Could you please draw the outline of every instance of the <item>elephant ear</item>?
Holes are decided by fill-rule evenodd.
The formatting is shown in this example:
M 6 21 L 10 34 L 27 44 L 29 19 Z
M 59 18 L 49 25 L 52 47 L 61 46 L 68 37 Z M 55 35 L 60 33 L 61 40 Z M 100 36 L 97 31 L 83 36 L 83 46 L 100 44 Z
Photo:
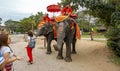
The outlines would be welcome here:
M 53 28 L 52 24 L 48 23 L 47 26 L 47 34 L 53 31 Z

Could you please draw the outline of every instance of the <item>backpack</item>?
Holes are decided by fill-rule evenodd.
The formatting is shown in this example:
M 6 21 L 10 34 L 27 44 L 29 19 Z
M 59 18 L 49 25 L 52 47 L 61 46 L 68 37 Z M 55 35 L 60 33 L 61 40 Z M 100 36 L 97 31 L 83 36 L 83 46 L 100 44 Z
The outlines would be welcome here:
M 30 41 L 29 46 L 30 48 L 34 48 L 35 46 L 35 41 L 33 37 L 30 37 Z
M 0 65 L 4 62 L 4 58 L 1 53 L 0 51 Z

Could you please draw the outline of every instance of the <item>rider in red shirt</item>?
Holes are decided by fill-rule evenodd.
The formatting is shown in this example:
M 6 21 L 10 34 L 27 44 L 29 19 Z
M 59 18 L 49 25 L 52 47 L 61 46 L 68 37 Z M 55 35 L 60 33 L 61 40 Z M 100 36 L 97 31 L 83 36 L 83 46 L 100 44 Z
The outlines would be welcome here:
M 43 18 L 44 21 L 46 22 L 50 22 L 50 19 L 48 14 L 46 14 Z
M 73 15 L 72 12 L 73 12 L 71 7 L 68 5 L 61 10 L 62 15 L 67 15 L 72 16 Z M 80 33 L 80 29 L 77 23 L 76 26 L 76 31 L 75 36 L 76 34 L 76 39 L 80 39 L 81 38 Z M 73 27 L 74 23 L 76 23 L 74 20 L 71 24 L 71 30 Z M 73 24 L 72 25 L 72 23 L 73 23 Z
M 71 15 L 72 13 L 72 8 L 68 5 L 61 10 L 62 15 Z

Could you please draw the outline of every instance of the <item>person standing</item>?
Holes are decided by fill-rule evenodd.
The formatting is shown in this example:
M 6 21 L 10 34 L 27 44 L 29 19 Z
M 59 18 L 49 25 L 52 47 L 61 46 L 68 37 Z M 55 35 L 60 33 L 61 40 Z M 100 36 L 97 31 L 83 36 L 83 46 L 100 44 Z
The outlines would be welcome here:
M 35 40 L 33 36 L 33 32 L 31 31 L 29 31 L 28 34 L 28 43 L 26 47 L 28 58 L 29 56 L 29 61 L 28 59 L 29 64 L 33 64 L 33 56 L 32 51 L 35 46 Z
M 0 52 L 3 57 L 4 57 L 4 61 L 2 65 L 2 67 L 4 67 L 2 71 L 11 71 L 13 66 L 13 62 L 17 60 L 21 60 L 23 58 L 20 57 L 15 55 L 9 45 L 10 42 L 7 34 L 0 34 Z

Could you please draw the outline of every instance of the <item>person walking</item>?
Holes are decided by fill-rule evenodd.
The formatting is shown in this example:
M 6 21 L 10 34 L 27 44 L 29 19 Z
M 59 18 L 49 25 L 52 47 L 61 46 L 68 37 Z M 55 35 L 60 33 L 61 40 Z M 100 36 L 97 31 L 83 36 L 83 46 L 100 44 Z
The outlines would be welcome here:
M 34 47 L 35 49 L 35 40 L 33 36 L 33 32 L 31 31 L 29 31 L 28 34 L 28 42 L 26 47 L 27 53 L 29 59 L 28 62 L 29 64 L 33 64 L 33 58 L 32 51 Z
M 3 68 L 1 68 L 1 71 L 12 71 L 13 63 L 13 62 L 17 60 L 21 60 L 22 58 L 14 54 L 12 50 L 9 45 L 10 42 L 7 34 L 0 34 L 0 52 L 3 57 L 4 57 L 4 61 L 2 65 Z

